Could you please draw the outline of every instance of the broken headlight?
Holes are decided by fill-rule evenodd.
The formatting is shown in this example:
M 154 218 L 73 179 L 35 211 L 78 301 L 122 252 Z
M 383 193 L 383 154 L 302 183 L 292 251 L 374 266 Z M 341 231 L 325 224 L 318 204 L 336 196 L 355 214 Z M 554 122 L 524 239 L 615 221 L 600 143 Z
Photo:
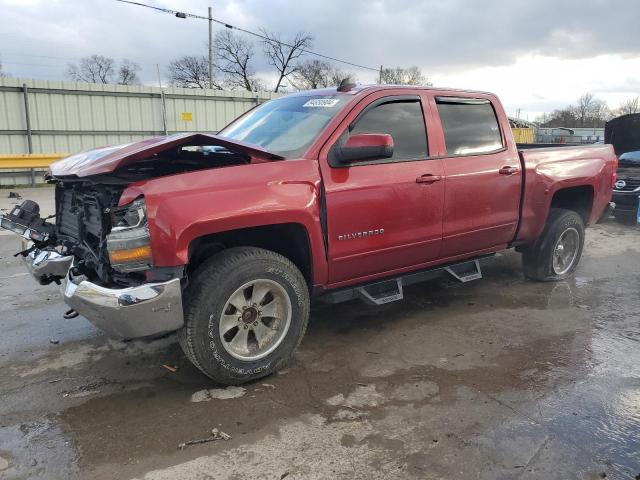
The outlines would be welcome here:
M 48 223 L 39 216 L 40 208 L 38 204 L 30 200 L 25 200 L 22 204 L 13 208 L 10 213 L 0 216 L 0 227 L 11 231 L 21 236 L 26 239 L 38 242 L 44 242 L 48 240 L 53 232 L 54 226 Z
M 123 273 L 147 270 L 152 266 L 152 258 L 149 232 L 144 199 L 141 197 L 129 204 L 111 210 L 112 227 L 111 231 L 107 236 L 107 248 L 112 269 Z

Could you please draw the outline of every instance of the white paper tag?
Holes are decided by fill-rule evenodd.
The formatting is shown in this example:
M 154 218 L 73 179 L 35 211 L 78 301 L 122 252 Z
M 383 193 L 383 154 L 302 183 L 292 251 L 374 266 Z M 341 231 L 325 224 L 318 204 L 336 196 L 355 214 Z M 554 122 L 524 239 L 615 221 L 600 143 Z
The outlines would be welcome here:
M 307 101 L 302 107 L 328 107 L 330 108 L 336 105 L 339 101 L 338 99 L 322 98 L 312 99 Z

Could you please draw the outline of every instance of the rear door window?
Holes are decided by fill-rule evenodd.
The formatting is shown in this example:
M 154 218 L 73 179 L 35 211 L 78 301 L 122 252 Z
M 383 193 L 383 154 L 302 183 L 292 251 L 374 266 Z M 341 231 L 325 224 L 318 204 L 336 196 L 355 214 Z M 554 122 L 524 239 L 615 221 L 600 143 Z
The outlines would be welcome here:
M 449 97 L 436 97 L 437 106 L 444 132 L 446 147 L 448 155 L 473 155 L 493 152 L 501 149 L 503 145 L 499 124 L 493 107 L 488 100 L 480 99 Z

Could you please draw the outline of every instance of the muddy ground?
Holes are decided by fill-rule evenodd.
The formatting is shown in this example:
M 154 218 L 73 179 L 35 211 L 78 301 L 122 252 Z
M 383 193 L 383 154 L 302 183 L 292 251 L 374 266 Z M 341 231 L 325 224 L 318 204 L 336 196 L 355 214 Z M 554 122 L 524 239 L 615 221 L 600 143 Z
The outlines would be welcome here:
M 373 478 L 459 479 L 555 479 L 584 478 L 640 479 L 640 229 L 611 223 L 589 229 L 585 253 L 574 279 L 558 283 L 533 283 L 522 278 L 519 254 L 507 251 L 485 264 L 483 280 L 462 285 L 442 278 L 407 288 L 405 301 L 374 308 L 356 301 L 336 306 L 315 304 L 309 330 L 293 362 L 285 371 L 243 388 L 219 389 L 187 362 L 173 335 L 152 341 L 123 342 L 105 337 L 82 317 L 65 321 L 61 314 L 66 310 L 56 286 L 38 287 L 13 256 L 19 241 L 11 233 L 0 236 L 0 478 L 288 479 Z M 231 439 L 178 448 L 180 443 L 209 436 L 213 427 L 230 435 Z M 41 188 L 37 193 L 46 202 L 51 192 Z M 11 205 L 3 190 L 0 207 Z

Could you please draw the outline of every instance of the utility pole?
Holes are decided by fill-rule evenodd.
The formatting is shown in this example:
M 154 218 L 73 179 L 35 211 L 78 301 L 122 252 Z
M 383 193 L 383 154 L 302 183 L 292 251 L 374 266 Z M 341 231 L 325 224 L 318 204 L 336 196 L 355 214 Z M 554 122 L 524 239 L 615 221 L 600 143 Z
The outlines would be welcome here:
M 208 16 L 209 50 L 208 62 L 209 84 L 209 88 L 213 90 L 213 41 L 212 26 L 213 22 L 212 11 L 212 7 L 208 7 Z
M 160 71 L 159 66 L 159 64 L 156 64 L 157 75 L 160 89 L 162 89 L 162 84 Z
M 162 84 L 159 66 L 159 64 L 156 64 L 158 79 L 160 90 L 160 95 L 162 110 L 161 108 L 162 114 L 162 122 L 164 135 L 168 135 L 167 125 L 166 102 L 165 93 L 163 89 Z
M 379 82 L 377 83 L 382 84 L 383 65 L 380 66 L 379 77 Z

